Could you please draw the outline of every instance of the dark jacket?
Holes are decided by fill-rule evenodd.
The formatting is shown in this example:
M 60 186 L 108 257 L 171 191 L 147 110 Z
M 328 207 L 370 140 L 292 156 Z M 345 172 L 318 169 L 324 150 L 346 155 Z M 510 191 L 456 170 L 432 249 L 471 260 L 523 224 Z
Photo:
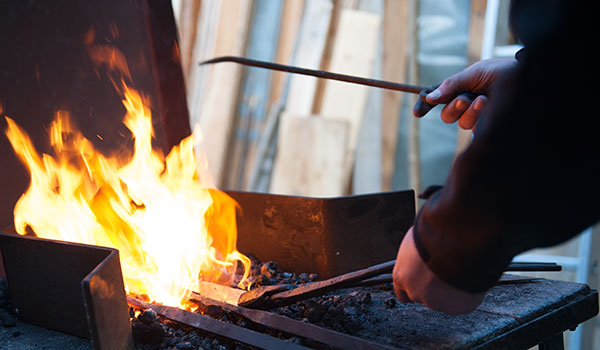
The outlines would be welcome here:
M 576 235 L 600 219 L 600 190 L 597 184 L 600 179 L 600 118 L 597 105 L 600 61 L 595 53 L 598 42 L 593 11 L 585 1 L 544 1 L 528 0 L 514 2 L 511 11 L 511 25 L 526 46 L 518 68 L 506 74 L 490 94 L 490 102 L 482 113 L 473 142 L 456 160 L 445 186 L 430 197 L 418 214 L 414 230 L 415 243 L 421 256 L 438 276 L 455 287 L 470 292 L 481 292 L 493 286 L 506 266 L 515 255 L 533 248 L 556 245 Z

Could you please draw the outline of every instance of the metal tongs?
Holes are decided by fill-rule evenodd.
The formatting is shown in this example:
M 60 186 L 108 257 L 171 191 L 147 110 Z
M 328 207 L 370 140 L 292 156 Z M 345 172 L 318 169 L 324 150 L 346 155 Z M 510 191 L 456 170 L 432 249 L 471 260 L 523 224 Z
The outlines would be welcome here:
M 352 287 L 375 285 L 392 282 L 391 274 L 396 260 L 392 260 L 387 262 L 359 270 L 337 276 L 326 280 L 299 285 L 289 284 L 264 286 L 242 293 L 239 297 L 237 304 L 241 306 L 256 309 L 269 309 L 289 305 L 301 300 L 324 294 L 334 290 Z M 531 272 L 552 271 L 561 271 L 563 268 L 555 263 L 533 262 L 513 262 L 506 267 L 505 271 L 527 271 Z M 533 280 L 532 278 L 512 278 L 504 280 L 504 283 L 520 283 L 529 282 Z

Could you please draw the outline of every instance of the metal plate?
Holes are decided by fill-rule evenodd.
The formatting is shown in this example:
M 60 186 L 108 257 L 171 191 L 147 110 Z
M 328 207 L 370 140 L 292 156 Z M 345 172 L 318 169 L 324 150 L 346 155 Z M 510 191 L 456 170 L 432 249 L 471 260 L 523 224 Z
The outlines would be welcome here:
M 253 255 L 261 261 L 276 261 L 283 270 L 298 273 L 306 272 L 318 274 L 320 278 L 328 278 L 391 260 L 395 258 L 399 245 L 406 232 L 414 222 L 415 214 L 414 190 L 322 199 L 245 192 L 225 191 L 241 205 L 237 217 L 238 236 L 237 247 L 240 252 Z
M 120 349 L 131 348 L 133 344 L 118 251 L 114 249 L 23 236 L 12 234 L 0 233 L 0 245 L 10 292 L 18 313 L 19 319 L 25 322 L 83 337 L 92 339 L 95 349 Z

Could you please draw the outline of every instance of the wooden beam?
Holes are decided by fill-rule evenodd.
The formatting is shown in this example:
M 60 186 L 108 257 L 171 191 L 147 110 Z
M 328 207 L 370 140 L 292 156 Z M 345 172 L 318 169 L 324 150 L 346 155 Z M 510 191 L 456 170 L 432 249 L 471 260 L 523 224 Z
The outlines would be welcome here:
M 467 49 L 467 56 L 469 65 L 473 64 L 481 59 L 482 45 L 485 22 L 485 15 L 487 3 L 487 0 L 472 0 L 470 3 L 469 28 L 469 35 Z M 464 130 L 458 127 L 457 142 L 455 157 L 456 157 L 466 149 L 470 143 L 473 135 L 471 130 Z
M 409 0 L 384 0 L 383 35 L 383 79 L 386 80 L 402 82 L 407 80 L 407 49 L 409 38 Z M 398 130 L 400 119 L 403 94 L 387 90 L 383 92 L 382 131 L 382 190 L 387 191 L 392 190 L 398 135 Z
M 320 70 L 326 71 L 330 71 L 331 58 L 336 37 L 340 14 L 343 8 L 347 8 L 352 5 L 348 0 L 333 0 L 333 6 L 327 28 L 322 56 L 320 63 Z M 320 78 L 316 83 L 314 98 L 312 102 L 312 114 L 319 114 L 322 106 L 323 94 L 325 87 L 326 81 Z
M 248 181 L 250 166 L 254 158 L 259 138 L 264 128 L 267 112 L 267 105 L 269 98 L 271 77 L 272 71 L 258 68 L 245 68 L 235 123 L 227 159 L 225 187 L 229 189 L 245 190 Z M 268 61 L 274 61 L 277 50 L 277 41 L 281 16 L 282 3 L 278 1 L 264 0 L 255 0 L 245 55 L 245 57 Z
M 328 0 L 306 0 L 306 4 L 298 38 L 298 42 L 297 51 L 293 60 L 293 64 L 300 67 L 315 69 L 320 68 L 327 35 L 328 28 L 332 11 L 332 3 Z M 310 116 L 315 95 L 318 80 L 316 78 L 297 75 L 291 75 L 289 91 L 285 105 L 285 110 L 290 113 L 299 116 Z
M 216 65 L 200 69 L 195 63 L 196 70 L 194 78 L 208 77 L 205 86 L 193 86 L 194 90 L 189 92 L 190 98 L 192 125 L 199 124 L 203 133 L 202 150 L 206 155 L 209 169 L 217 186 L 222 186 L 230 139 L 237 106 L 237 99 L 243 68 L 238 65 L 231 64 Z M 210 56 L 234 55 L 239 56 L 244 54 L 249 22 L 253 1 L 223 0 L 220 4 L 219 11 L 216 15 L 218 19 L 215 32 L 215 44 Z
M 305 4 L 305 0 L 297 0 L 293 1 L 285 1 L 283 5 L 281 17 L 277 51 L 275 58 L 275 62 L 285 64 L 291 64 L 299 35 L 300 27 L 304 11 Z M 270 108 L 283 97 L 285 86 L 285 82 L 289 80 L 290 76 L 283 72 L 277 72 L 272 72 L 271 87 L 268 106 Z
M 192 63 L 193 49 L 194 43 L 196 42 L 197 28 L 197 24 L 200 16 L 201 0 L 188 0 L 186 1 L 180 1 L 179 8 L 179 12 L 177 16 L 178 23 L 179 47 L 180 54 L 183 72 L 187 82 Z
M 421 179 L 420 154 L 419 119 L 412 116 L 412 112 L 409 120 L 408 147 L 409 185 L 415 192 L 419 193 L 421 189 Z M 408 43 L 409 53 L 408 82 L 416 85 L 419 81 L 419 74 L 417 57 L 419 49 L 418 44 L 418 26 L 417 21 L 419 13 L 419 0 L 409 0 L 409 39 Z M 418 95 L 411 95 L 410 100 L 410 106 L 414 105 Z
M 376 53 L 377 38 L 379 34 L 380 16 L 373 13 L 348 9 L 342 9 L 329 69 L 335 72 L 368 77 L 372 74 L 373 64 Z M 367 87 L 349 84 L 341 82 L 327 80 L 325 84 L 322 106 L 319 113 L 323 118 L 343 120 L 347 121 L 350 127 L 346 159 L 344 167 L 344 189 L 349 189 L 350 180 L 353 168 L 357 141 L 369 91 Z

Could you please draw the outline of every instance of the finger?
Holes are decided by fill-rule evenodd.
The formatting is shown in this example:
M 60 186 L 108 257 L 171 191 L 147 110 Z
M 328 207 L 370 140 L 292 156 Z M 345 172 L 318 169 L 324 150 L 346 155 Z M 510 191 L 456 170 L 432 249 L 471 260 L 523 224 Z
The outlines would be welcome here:
M 398 299 L 401 303 L 407 303 L 411 302 L 411 300 L 408 295 L 404 290 L 399 282 L 395 277 L 393 283 L 395 293 Z
M 413 113 L 415 117 L 421 117 L 428 113 L 435 106 L 434 104 L 430 104 L 426 101 L 426 97 L 427 95 L 426 90 L 424 90 L 419 93 L 419 98 L 413 108 Z
M 464 112 L 468 109 L 471 104 L 472 100 L 467 96 L 463 95 L 460 95 L 452 101 L 443 108 L 441 114 L 441 119 L 446 123 L 453 123 L 460 119 Z
M 412 302 L 407 293 L 402 290 L 395 290 L 396 295 L 398 299 L 401 303 L 408 303 Z
M 471 104 L 458 120 L 458 125 L 463 129 L 468 130 L 473 129 L 477 122 L 481 111 L 487 102 L 487 98 L 483 95 L 479 95 Z

